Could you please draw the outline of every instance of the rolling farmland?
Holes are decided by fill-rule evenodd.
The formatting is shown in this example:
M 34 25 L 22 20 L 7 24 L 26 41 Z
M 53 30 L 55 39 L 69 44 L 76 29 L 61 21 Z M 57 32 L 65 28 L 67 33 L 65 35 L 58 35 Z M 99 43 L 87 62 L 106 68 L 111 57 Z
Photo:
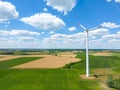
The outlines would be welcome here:
M 14 69 L 12 70 L 0 70 L 0 89 L 3 90 L 101 90 L 101 88 L 97 82 L 97 80 L 84 80 L 79 77 L 79 71 L 77 70 L 61 69 L 28 69 L 18 70 Z
M 59 0 L 0 0 L 0 90 L 120 90 L 120 0 Z
M 77 56 L 75 56 L 79 59 L 81 59 L 81 61 L 77 62 L 72 62 L 72 63 L 67 65 L 62 68 L 62 67 L 56 69 L 50 68 L 49 69 L 45 68 L 46 69 L 38 68 L 27 68 L 29 69 L 23 68 L 10 68 L 13 67 L 22 65 L 26 65 L 25 64 L 42 60 L 44 61 L 45 57 L 43 58 L 36 56 L 38 57 L 22 57 L 14 59 L 6 60 L 0 62 L 0 90 L 108 90 L 114 90 L 107 87 L 105 81 L 106 80 L 108 75 L 113 75 L 120 76 L 120 58 L 119 56 L 115 54 L 114 56 L 94 56 L 90 55 L 90 70 L 91 74 L 96 75 L 97 78 L 91 80 L 82 78 L 82 77 L 80 76 L 85 74 L 85 53 L 77 53 Z M 59 60 L 61 60 L 67 58 L 72 58 L 67 56 L 63 57 L 64 55 L 62 56 L 51 56 L 54 57 L 59 57 L 56 59 L 63 58 Z M 52 58 L 49 57 L 48 61 L 52 61 Z M 52 63 L 54 63 L 53 61 Z M 37 64 L 39 64 L 38 62 Z
M 11 67 L 21 64 L 32 61 L 38 59 L 42 58 L 40 57 L 19 57 L 21 58 L 9 59 L 11 60 L 0 61 L 0 68 L 4 68 L 2 69 Z

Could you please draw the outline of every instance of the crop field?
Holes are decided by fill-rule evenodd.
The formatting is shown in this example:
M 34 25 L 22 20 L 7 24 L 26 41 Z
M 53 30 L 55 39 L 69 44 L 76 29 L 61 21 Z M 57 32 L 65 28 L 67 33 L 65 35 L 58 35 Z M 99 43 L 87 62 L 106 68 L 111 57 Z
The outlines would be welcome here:
M 47 69 L 37 68 L 38 69 L 32 68 L 27 69 L 25 68 L 10 68 L 12 67 L 22 65 L 36 61 L 38 61 L 38 59 L 42 61 L 42 59 L 44 60 L 45 56 L 44 58 L 40 57 L 22 57 L 14 59 L 2 61 L 0 61 L 0 90 L 113 90 L 115 89 L 108 88 L 105 81 L 108 75 L 115 75 L 120 76 L 120 58 L 118 53 L 117 55 L 117 53 L 111 56 L 96 56 L 90 55 L 90 72 L 93 76 L 95 74 L 97 77 L 94 79 L 85 79 L 81 77 L 81 75 L 85 75 L 85 53 L 77 53 L 77 56 L 75 56 L 79 59 L 81 59 L 81 61 L 77 62 L 72 62 L 70 65 L 69 62 L 66 66 L 55 69 L 51 68 Z M 67 57 L 54 56 L 57 57 L 63 58 L 59 60 L 63 61 L 61 60 Z M 49 60 L 52 60 L 52 58 L 49 58 Z M 53 61 L 52 63 L 54 63 Z
M 1 55 L 0 57 L 0 61 L 3 61 L 13 59 L 19 58 L 21 56 L 15 56 L 11 55 L 13 56 L 9 55 Z
M 73 62 L 77 62 L 81 60 L 80 59 L 67 57 L 62 57 L 56 56 L 48 55 L 43 58 L 39 60 L 37 60 L 30 62 L 19 65 L 14 67 L 15 68 L 57 68 L 65 66 L 65 65 Z
M 0 89 L 3 90 L 101 90 L 100 86 L 99 85 L 96 80 L 84 80 L 78 77 L 79 75 L 79 71 L 75 70 L 63 69 L 32 69 L 16 70 L 12 69 L 14 70 L 0 70 Z
M 104 51 L 100 52 L 93 53 L 90 55 L 97 56 L 112 56 L 113 53 L 109 52 L 104 52 L 106 51 L 102 52 Z
M 19 58 L 13 59 L 2 61 L 0 61 L 0 68 L 2 68 L 2 69 L 11 67 L 21 64 L 32 61 L 38 59 L 42 58 L 40 57 L 21 57 Z
M 91 54 L 90 59 L 90 68 L 94 69 L 99 68 L 107 68 L 111 69 L 120 68 L 120 57 L 116 56 L 92 56 Z M 78 68 L 76 69 L 80 68 L 85 69 L 85 62 L 86 64 L 85 59 L 85 53 L 79 53 L 77 57 L 82 59 L 82 61 L 70 67 L 74 68 Z

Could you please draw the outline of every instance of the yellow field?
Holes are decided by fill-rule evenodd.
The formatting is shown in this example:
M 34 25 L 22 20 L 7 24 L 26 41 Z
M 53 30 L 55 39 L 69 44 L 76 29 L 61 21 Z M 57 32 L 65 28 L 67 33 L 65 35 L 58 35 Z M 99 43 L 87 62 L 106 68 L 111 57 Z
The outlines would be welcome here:
M 44 57 L 44 58 L 37 60 L 25 63 L 11 68 L 57 68 L 65 66 L 65 65 L 73 62 L 77 62 L 81 60 L 79 59 L 78 59 L 72 56 L 73 55 L 68 55 L 60 57 L 60 56 L 46 55 L 19 55 L 15 56 L 11 55 L 1 55 L 0 58 L 1 56 L 0 61 L 1 61 L 13 59 L 21 57 Z M 75 54 L 74 56 L 76 56 Z

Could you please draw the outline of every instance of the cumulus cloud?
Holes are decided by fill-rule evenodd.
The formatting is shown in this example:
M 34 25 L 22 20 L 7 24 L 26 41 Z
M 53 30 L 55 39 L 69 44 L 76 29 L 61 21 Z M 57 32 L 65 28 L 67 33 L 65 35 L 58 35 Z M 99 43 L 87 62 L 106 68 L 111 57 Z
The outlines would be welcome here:
M 102 27 L 109 28 L 109 29 L 116 28 L 120 27 L 120 25 L 118 25 L 115 23 L 107 22 L 105 22 L 101 24 Z
M 54 34 L 55 32 L 54 31 L 50 31 L 49 34 Z
M 41 32 L 41 34 L 45 34 L 45 32 Z
M 119 48 L 120 44 L 120 31 L 116 32 L 115 34 L 111 34 L 109 31 L 109 29 L 104 28 L 100 28 L 89 32 L 89 47 L 91 48 L 95 48 L 93 49 L 98 48 L 96 49 L 105 48 L 103 49 L 108 48 L 117 48 L 115 49 Z M 69 49 L 69 47 L 73 48 L 71 47 L 76 48 L 85 48 L 85 34 L 86 36 L 85 32 L 79 32 L 81 33 L 71 34 L 61 34 L 57 33 L 53 34 L 49 37 L 47 37 L 43 39 L 43 43 L 45 43 L 54 46 L 52 47 L 57 47 L 56 44 L 60 47 L 60 46 L 64 45 L 64 47 L 67 47 L 67 45 Z
M 73 31 L 77 30 L 76 27 L 69 27 L 68 29 L 69 31 Z
M 0 30 L 1 31 L 0 34 L 1 37 L 0 38 L 1 44 L 0 42 L 0 47 L 6 47 L 10 46 L 8 47 L 30 48 L 34 46 L 36 48 L 41 48 L 39 47 L 44 48 L 85 48 L 85 34 L 86 36 L 85 32 L 81 32 L 74 34 L 67 34 L 53 33 L 53 34 L 43 38 L 39 38 L 40 33 L 36 32 L 30 32 L 32 31 L 25 32 L 28 30 L 24 31 L 24 29 L 21 33 L 18 29 L 18 31 L 14 30 L 9 31 L 5 30 Z M 117 48 L 115 49 L 119 48 L 120 44 L 120 31 L 117 32 L 113 34 L 110 34 L 109 31 L 105 30 L 102 31 L 98 30 L 93 30 L 92 33 L 90 31 L 89 36 L 89 47 L 92 48 Z M 27 33 L 29 35 L 24 34 L 23 32 Z
M 44 38 L 44 41 L 47 42 L 53 42 L 51 41 L 55 42 L 60 41 L 66 42 L 70 42 L 71 43 L 72 42 L 81 43 L 79 42 L 84 43 L 85 41 L 85 34 L 86 36 L 85 32 L 79 32 L 81 33 L 71 34 L 59 34 L 57 33 L 53 34 L 48 38 Z M 100 28 L 101 29 L 97 29 L 89 32 L 89 39 L 91 40 L 95 39 L 99 36 L 102 37 L 100 36 L 107 35 L 109 33 L 108 29 Z
M 108 41 L 110 42 L 114 42 L 119 41 L 115 39 L 111 39 L 111 40 Z
M 101 28 L 90 31 L 89 32 L 89 47 L 91 48 L 95 48 L 93 49 L 98 48 L 96 49 L 105 48 L 103 49 L 108 48 L 117 48 L 115 49 L 119 48 L 120 44 L 120 31 L 117 32 L 113 34 L 110 33 L 109 29 L 114 27 L 115 28 L 118 26 L 112 25 L 111 26 L 110 23 L 108 23 L 109 25 L 107 26 L 108 25 L 104 25 L 104 27 L 106 26 L 107 28 Z M 42 39 L 42 43 L 46 45 L 48 45 L 48 47 L 55 48 L 62 48 L 60 47 L 65 48 L 85 48 L 85 34 L 86 36 L 85 32 L 78 32 L 80 33 L 72 34 L 66 34 L 54 33 L 51 35 Z
M 41 47 L 42 48 L 42 46 L 44 46 L 44 45 L 42 45 L 42 43 L 40 41 L 35 39 L 35 40 L 34 39 L 24 38 L 23 39 L 14 40 L 14 39 L 6 39 L 7 40 L 3 39 L 3 41 L 1 41 L 1 43 L 0 43 L 0 48 L 37 48 L 37 49 Z M 1 40 L 1 39 L 0 39 Z M 34 47 L 33 47 L 34 46 Z
M 1 35 L 0 39 L 1 43 L 0 41 L 0 48 L 7 48 L 5 47 L 10 48 L 33 48 L 33 46 L 36 46 L 37 47 L 39 43 L 40 46 L 39 39 L 40 33 L 26 30 L 10 30 L 12 31 L 4 30 L 0 30 L 0 37 Z
M 47 8 L 43 8 L 43 11 L 47 12 L 49 10 Z
M 115 39 L 120 40 L 120 32 L 118 32 L 114 34 L 111 34 L 103 35 L 102 38 L 104 40 L 108 39 L 107 40 Z
M 76 34 L 69 34 L 71 35 L 63 34 L 52 34 L 50 37 L 46 38 L 43 39 L 43 42 L 50 43 L 54 43 L 54 44 L 59 42 L 60 43 L 61 43 L 64 44 L 62 43 L 72 45 L 72 43 L 76 43 L 76 45 L 78 41 L 79 42 L 83 43 L 85 39 L 84 36 L 86 35 L 83 33 L 78 33 Z
M 111 2 L 113 0 L 107 0 L 107 2 Z
M 46 1 L 46 5 L 47 5 L 53 8 L 54 9 L 58 10 L 56 11 L 64 12 L 64 15 L 66 15 L 68 11 L 71 11 L 76 5 L 76 0 L 58 0 L 60 1 L 56 0 L 44 0 Z
M 116 0 L 114 1 L 120 3 L 120 0 Z
M 36 38 L 28 36 L 23 36 L 25 37 L 21 37 L 17 40 L 24 41 L 33 41 L 38 40 Z
M 95 30 L 89 31 L 90 33 L 90 35 L 96 35 L 97 36 L 106 34 L 110 31 L 109 30 L 104 28 L 100 28 Z
M 85 32 L 79 32 L 81 33 L 71 34 L 66 35 L 68 34 L 54 34 L 50 36 L 52 37 L 48 38 L 45 38 L 50 41 L 53 40 L 61 40 L 65 41 L 63 40 L 69 41 L 70 40 L 75 41 L 79 41 L 84 39 L 85 41 L 85 34 L 86 36 Z M 109 29 L 99 28 L 101 29 L 97 29 L 89 32 L 89 38 L 95 39 L 97 36 L 107 35 L 109 31 L 107 30 Z
M 34 15 L 33 16 L 21 18 L 20 20 L 27 24 L 34 26 L 36 28 L 44 30 L 56 30 L 62 28 L 64 25 L 65 27 L 65 24 L 63 20 L 58 17 L 53 15 L 49 13 L 38 13 Z
M 11 33 L 11 35 L 15 35 L 28 36 L 39 36 L 41 34 L 37 32 L 34 32 L 26 30 L 13 30 L 9 33 Z
M 120 31 L 119 31 L 116 33 L 120 35 Z
M 120 0 L 107 0 L 107 2 L 109 2 L 113 1 L 117 3 L 120 3 Z
M 16 7 L 12 4 L 8 2 L 6 2 L 0 1 L 0 23 L 3 23 L 5 21 L 18 18 L 19 14 L 17 10 L 16 11 Z
M 3 36 L 39 36 L 41 34 L 37 32 L 34 32 L 26 30 L 13 30 L 9 31 L 5 30 L 0 30 L 0 35 Z

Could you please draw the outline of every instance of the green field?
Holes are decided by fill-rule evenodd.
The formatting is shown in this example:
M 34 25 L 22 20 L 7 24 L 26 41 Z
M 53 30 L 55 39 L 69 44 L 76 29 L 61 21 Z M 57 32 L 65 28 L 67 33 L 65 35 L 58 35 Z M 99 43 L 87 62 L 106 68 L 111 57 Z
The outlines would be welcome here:
M 19 58 L 19 60 L 13 59 L 15 60 L 5 61 L 1 62 L 0 65 L 1 69 L 0 70 L 0 90 L 106 90 L 100 85 L 101 81 L 102 80 L 98 79 L 91 80 L 79 78 L 81 74 L 85 74 L 85 53 L 78 53 L 77 58 L 81 58 L 82 60 L 83 61 L 74 64 L 70 64 L 68 69 L 67 67 L 56 69 L 10 69 L 8 68 L 19 64 L 24 63 L 28 61 L 28 57 L 26 58 Z M 90 69 L 92 74 L 95 74 L 91 71 L 93 70 L 98 69 L 109 69 L 113 70 L 114 73 L 120 75 L 120 57 L 118 56 L 90 56 Z M 15 64 L 14 64 L 13 61 L 15 61 L 20 62 Z M 29 60 L 35 60 L 35 57 L 34 59 L 30 58 L 32 59 L 29 58 Z M 7 69 L 4 68 L 8 67 L 7 68 Z M 12 66 L 11 64 L 12 61 Z M 114 75 L 113 72 L 112 74 Z M 27 61 L 24 61 L 25 60 Z
M 90 55 L 90 68 L 92 69 L 103 68 L 116 69 L 120 69 L 120 57 L 118 56 L 94 56 Z M 71 68 L 80 69 L 85 69 L 86 60 L 85 59 L 85 53 L 79 53 L 77 56 L 77 58 L 81 58 L 82 60 L 82 62 L 80 62 L 71 66 Z
M 113 53 L 113 56 L 117 56 L 120 57 L 120 53 L 115 54 L 117 53 Z
M 14 70 L 14 69 L 12 70 L 0 70 L 0 90 L 101 90 L 101 89 L 97 81 L 95 80 L 84 80 L 80 78 L 79 77 L 79 72 L 78 70 L 64 69 L 35 69 L 29 70 L 31 69 L 18 70 L 20 69 Z
M 42 58 L 40 57 L 23 57 L 19 58 L 13 59 L 2 61 L 0 61 L 0 69 L 3 69 L 15 66 L 21 64 L 32 61 L 38 59 Z

